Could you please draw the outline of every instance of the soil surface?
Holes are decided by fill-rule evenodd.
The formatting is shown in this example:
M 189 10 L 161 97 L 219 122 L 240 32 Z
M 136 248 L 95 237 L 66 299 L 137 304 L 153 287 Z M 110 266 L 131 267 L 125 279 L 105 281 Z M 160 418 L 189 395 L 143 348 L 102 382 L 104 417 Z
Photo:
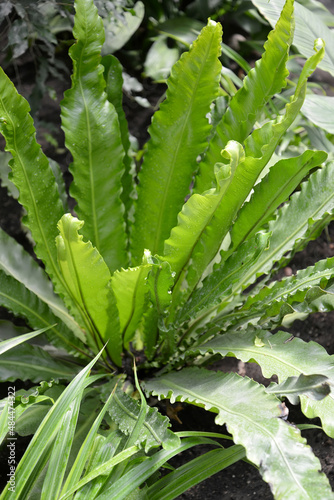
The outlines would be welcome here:
M 181 499 L 234 500 L 257 498 L 264 500 L 273 498 L 269 487 L 263 480 L 255 467 L 245 462 L 238 462 L 203 482 L 180 496 Z M 38 119 L 49 124 L 38 129 L 38 137 L 46 154 L 60 163 L 68 186 L 71 177 L 67 170 L 71 159 L 64 148 L 62 131 L 59 132 L 59 104 L 64 90 L 68 87 L 68 82 L 49 81 L 50 86 L 56 90 L 57 100 L 53 101 L 45 95 Z M 289 330 L 294 335 L 306 341 L 315 341 L 324 346 L 329 354 L 334 354 L 334 312 L 325 314 L 317 313 L 302 322 L 297 320 Z M 129 96 L 125 98 L 125 108 L 129 121 L 130 131 L 137 139 L 141 146 L 147 138 L 147 130 L 154 108 L 164 89 L 163 85 L 158 87 L 146 80 L 143 95 L 152 103 L 152 108 L 142 108 Z M 334 255 L 334 222 L 329 227 L 328 232 L 324 232 L 317 240 L 310 243 L 306 249 L 295 256 L 293 260 L 284 271 L 286 275 L 313 264 L 317 261 Z M 18 203 L 8 196 L 6 188 L 0 186 L 0 226 L 23 245 L 27 251 L 32 252 L 31 243 L 21 228 L 20 219 L 22 211 Z M 214 424 L 215 415 L 189 405 L 183 405 L 181 410 L 177 414 L 182 424 L 173 419 L 173 430 L 205 430 L 227 433 L 226 429 Z M 322 470 L 326 473 L 334 490 L 334 440 L 329 438 L 320 430 L 306 430 L 303 434 L 321 463 Z M 228 358 L 216 364 L 213 368 L 226 371 L 231 370 L 244 374 L 266 385 L 269 381 L 263 378 L 259 367 L 254 364 L 245 364 L 233 358 Z M 192 449 L 175 458 L 171 463 L 175 466 L 185 463 L 199 454 L 209 450 L 205 445 L 196 449 Z M 298 407 L 287 404 L 290 412 L 289 421 L 295 423 L 311 423 L 303 415 Z M 23 325 L 22 321 L 13 317 L 0 307 L 0 319 L 13 319 L 16 324 Z M 58 146 L 51 145 L 45 138 L 45 132 L 51 131 L 58 142 Z M 30 93 L 32 74 L 27 80 L 27 85 L 20 89 L 25 96 Z M 24 439 L 20 442 L 25 446 L 28 440 Z M 320 424 L 316 418 L 312 423 Z M 0 138 L 0 148 L 4 145 Z M 227 440 L 224 445 L 229 446 Z M 54 132 L 53 126 L 58 132 Z

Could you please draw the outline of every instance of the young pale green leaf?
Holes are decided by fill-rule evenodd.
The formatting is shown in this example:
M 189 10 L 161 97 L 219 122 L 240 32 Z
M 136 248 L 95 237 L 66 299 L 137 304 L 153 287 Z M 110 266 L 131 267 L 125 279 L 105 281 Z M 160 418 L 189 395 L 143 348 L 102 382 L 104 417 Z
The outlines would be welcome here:
M 75 4 L 76 12 L 73 34 L 77 41 L 70 49 L 70 54 L 74 67 L 72 79 L 72 88 L 66 91 L 62 105 L 62 127 L 65 133 L 65 143 L 74 158 L 70 169 L 74 179 L 71 188 L 71 195 L 77 200 L 76 212 L 79 218 L 85 221 L 83 232 L 86 239 L 91 241 L 104 258 L 111 271 L 127 265 L 125 226 L 123 217 L 124 207 L 120 199 L 122 186 L 121 179 L 124 171 L 123 164 L 124 153 L 117 113 L 114 107 L 108 100 L 105 91 L 104 68 L 100 63 L 100 53 L 104 38 L 103 23 L 92 0 L 77 0 Z
M 148 497 L 152 500 L 173 500 L 193 486 L 210 477 L 221 470 L 229 466 L 245 457 L 245 451 L 243 447 L 239 445 L 235 445 L 225 449 L 214 449 L 192 460 L 155 482 L 148 490 Z
M 277 395 L 280 397 L 285 396 L 294 404 L 298 404 L 300 395 L 302 394 L 309 398 L 317 400 L 321 400 L 331 392 L 330 386 L 328 385 L 329 379 L 322 375 L 306 375 L 302 374 L 297 377 L 290 377 L 280 384 L 273 383 L 268 387 L 266 388 L 266 392 Z
M 255 68 L 250 71 L 244 80 L 244 84 L 231 100 L 229 107 L 223 118 L 217 127 L 215 136 L 211 142 L 204 160 L 200 165 L 200 170 L 195 182 L 195 190 L 200 193 L 211 187 L 215 180 L 212 165 L 220 161 L 220 151 L 226 147 L 228 140 L 234 140 L 243 143 L 251 131 L 259 114 L 272 96 L 277 93 L 285 86 L 288 73 L 286 65 L 293 36 L 294 27 L 293 0 L 288 0 L 285 5 L 275 29 L 269 34 L 268 39 L 264 45 L 265 52 L 260 60 L 256 62 Z
M 275 397 L 266 393 L 263 387 L 250 379 L 241 377 L 233 373 L 227 374 L 194 368 L 190 368 L 176 372 L 172 372 L 148 381 L 145 385 L 147 391 L 161 398 L 171 398 L 171 401 L 186 401 L 206 408 L 217 413 L 216 423 L 220 425 L 226 424 L 236 444 L 241 444 L 246 450 L 247 458 L 259 467 L 264 480 L 269 483 L 275 498 L 318 499 L 332 499 L 334 496 L 325 475 L 320 473 L 321 466 L 319 460 L 314 456 L 310 447 L 306 445 L 306 440 L 301 437 L 299 430 L 289 425 L 280 418 L 281 414 L 279 400 Z
M 210 126 L 206 117 L 212 102 L 218 95 L 219 82 L 221 65 L 219 61 L 221 37 L 221 26 L 210 20 L 188 53 L 184 53 L 173 68 L 169 79 L 166 99 L 155 114 L 149 131 L 151 138 L 147 145 L 141 172 L 139 176 L 138 199 L 136 206 L 131 248 L 133 264 L 139 264 L 145 248 L 149 249 L 153 255 L 162 253 L 164 240 L 168 238 L 171 228 L 175 225 L 178 214 L 188 193 L 193 174 L 197 168 L 197 157 L 205 149 L 210 131 Z
M 147 407 L 145 418 L 140 431 L 140 435 L 137 438 L 135 444 L 138 446 L 143 445 L 146 453 L 153 447 L 163 446 L 166 449 L 171 449 L 180 444 L 179 438 L 172 432 L 168 428 L 170 425 L 168 418 L 163 416 L 158 412 L 157 408 Z M 118 390 L 115 394 L 108 411 L 113 420 L 124 434 L 131 435 L 140 412 L 140 404 L 132 398 L 128 396 L 122 391 Z
M 222 207 L 222 201 L 233 180 L 239 165 L 244 159 L 244 152 L 242 147 L 238 142 L 230 141 L 221 155 L 222 162 L 215 165 L 216 187 L 208 190 L 201 194 L 193 194 L 185 204 L 178 216 L 178 225 L 173 228 L 169 239 L 165 241 L 163 258 L 171 265 L 171 270 L 176 273 L 173 301 L 179 301 L 178 293 L 183 281 L 189 263 L 191 258 L 191 269 L 187 275 L 188 284 L 193 288 L 208 264 L 218 251 L 222 240 L 226 234 L 230 225 L 230 220 L 221 217 Z M 236 203 L 240 200 L 238 195 L 234 192 Z
M 19 302 L 19 298 L 24 295 L 29 296 L 28 292 L 19 292 L 24 287 L 32 292 L 35 301 L 41 300 L 46 305 L 35 306 L 30 308 L 33 313 L 43 309 L 43 314 L 40 314 L 42 320 L 54 315 L 56 316 L 54 320 L 48 320 L 58 324 L 58 329 L 62 330 L 67 333 L 62 335 L 62 341 L 68 344 L 71 340 L 73 343 L 73 333 L 79 338 L 84 341 L 84 334 L 74 319 L 70 314 L 59 297 L 54 294 L 51 283 L 46 274 L 33 258 L 12 238 L 0 229 L 0 246 L 1 250 L 0 259 L 0 269 L 9 277 L 7 281 L 12 284 L 13 290 L 12 308 L 16 300 Z M 27 296 L 23 302 L 25 302 L 24 309 L 31 304 Z M 20 313 L 20 308 L 18 303 L 14 311 L 18 316 Z M 10 293 L 10 289 L 3 288 L 2 284 L 1 289 L 5 293 Z M 9 278 L 11 277 L 18 281 L 17 285 Z M 49 309 L 51 309 L 50 313 L 45 312 Z M 22 313 L 27 316 L 23 309 Z M 67 325 L 67 329 L 63 323 Z
M 111 340 L 107 348 L 111 358 L 117 365 L 121 365 L 121 352 L 122 348 L 119 327 L 119 322 L 116 301 L 110 283 L 111 276 L 108 268 L 98 251 L 91 243 L 83 241 L 83 236 L 78 233 L 84 223 L 68 214 L 64 214 L 58 225 L 60 233 L 57 239 L 58 260 L 61 271 L 73 301 L 77 306 L 87 327 L 87 339 L 95 350 L 104 342 Z
M 15 499 L 22 500 L 27 496 L 31 487 L 43 470 L 50 452 L 50 446 L 54 439 L 63 418 L 71 405 L 72 401 L 76 399 L 85 387 L 95 380 L 94 377 L 88 379 L 88 374 L 100 356 L 101 351 L 87 366 L 78 373 L 54 404 L 49 411 L 31 440 L 29 445 L 18 465 L 16 472 Z M 9 500 L 12 498 L 8 482 L 0 497 L 1 500 Z
M 46 351 L 39 347 L 28 344 L 22 344 L 0 355 L 0 376 L 2 381 L 14 381 L 18 379 L 25 380 L 30 380 L 33 382 L 38 382 L 42 380 L 47 380 L 56 378 L 61 379 L 71 380 L 78 371 L 80 367 L 73 365 L 62 360 L 58 360 L 52 356 Z
M 26 100 L 18 94 L 11 81 L 0 67 L 0 131 L 6 141 L 6 150 L 11 152 L 13 158 L 10 162 L 12 173 L 10 179 L 20 191 L 19 200 L 26 210 L 28 215 L 24 218 L 24 222 L 30 230 L 36 245 L 35 250 L 37 255 L 44 263 L 48 274 L 54 283 L 58 293 L 63 291 L 62 279 L 57 266 L 56 248 L 54 243 L 57 232 L 57 223 L 64 212 L 53 173 L 45 156 L 35 138 L 36 131 L 33 125 L 33 121 L 29 113 L 30 108 Z
M 319 66 L 322 69 L 329 72 L 334 76 L 334 36 L 332 32 L 316 13 L 312 12 L 298 2 L 295 2 L 295 13 L 297 21 L 294 36 L 293 43 L 304 56 L 308 57 L 312 54 L 313 44 L 314 40 L 320 37 L 323 39 L 326 45 L 326 54 Z M 252 0 L 253 4 L 257 7 L 267 20 L 274 26 L 279 16 L 284 4 L 284 0 L 272 0 L 268 3 L 267 0 Z
M 134 268 L 123 269 L 114 273 L 111 279 L 111 286 L 116 299 L 119 317 L 121 337 L 126 346 L 132 340 L 136 329 L 142 317 L 147 300 L 146 299 L 147 289 L 145 285 L 148 274 L 151 268 L 151 264 L 143 263 L 142 265 Z
M 325 152 L 305 151 L 303 154 L 297 157 L 281 160 L 271 167 L 268 174 L 255 186 L 253 194 L 250 201 L 244 204 L 239 213 L 231 232 L 231 246 L 224 258 L 231 254 L 242 242 L 246 240 L 258 231 L 270 218 L 273 213 L 290 195 L 304 178 L 310 170 L 320 165 L 326 160 L 327 156 Z
M 275 374 L 278 376 L 279 381 L 283 381 L 289 377 L 293 376 L 318 374 L 327 377 L 330 384 L 334 384 L 334 356 L 329 356 L 323 347 L 312 341 L 307 343 L 298 338 L 291 339 L 290 333 L 280 331 L 273 335 L 265 331 L 246 331 L 242 332 L 232 332 L 219 336 L 198 347 L 199 352 L 203 354 L 208 352 L 217 353 L 223 356 L 232 355 L 245 362 L 252 360 L 260 365 L 264 376 L 268 378 Z M 317 416 L 321 419 L 325 432 L 334 438 L 334 393 L 332 392 L 321 401 L 313 400 L 305 396 L 300 396 L 302 409 L 307 417 L 312 418 Z

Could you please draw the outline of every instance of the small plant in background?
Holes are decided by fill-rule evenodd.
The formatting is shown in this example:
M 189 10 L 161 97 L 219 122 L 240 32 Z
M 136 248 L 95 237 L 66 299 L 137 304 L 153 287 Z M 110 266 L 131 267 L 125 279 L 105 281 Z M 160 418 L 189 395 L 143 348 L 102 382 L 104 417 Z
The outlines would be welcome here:
M 30 380 L 40 386 L 16 394 L 17 433 L 34 435 L 16 470 L 15 498 L 115 498 L 172 499 L 202 480 L 245 456 L 258 468 L 276 498 L 334 498 L 326 476 L 319 472 L 321 466 L 297 428 L 286 422 L 285 397 L 293 404 L 299 402 L 306 417 L 320 417 L 324 432 L 334 438 L 333 360 L 319 344 L 303 341 L 276 329 L 312 312 L 333 310 L 333 259 L 324 260 L 281 281 L 272 280 L 278 269 L 284 265 L 331 221 L 334 207 L 334 166 L 324 151 L 306 150 L 295 156 L 280 159 L 275 153 L 298 116 L 306 95 L 307 81 L 325 55 L 323 42 L 318 38 L 289 100 L 274 120 L 263 118 L 268 106 L 286 85 L 288 57 L 294 30 L 293 0 L 287 0 L 274 30 L 269 34 L 263 55 L 225 108 L 221 103 L 221 24 L 209 21 L 191 47 L 172 68 L 165 100 L 154 115 L 137 182 L 122 101 L 122 68 L 115 56 L 99 56 L 104 42 L 103 23 L 92 0 L 78 0 L 75 4 L 74 44 L 69 51 L 73 62 L 72 86 L 65 94 L 61 114 L 66 146 L 73 157 L 71 195 L 77 203 L 71 214 L 56 165 L 52 170 L 36 139 L 28 105 L 2 70 L 0 74 L 0 127 L 10 154 L 11 180 L 19 192 L 19 199 L 27 214 L 24 221 L 35 244 L 34 250 L 43 267 L 2 230 L 0 234 L 0 305 L 26 320 L 32 329 L 46 329 L 38 344 L 25 342 L 0 355 L 0 380 Z M 217 425 L 226 424 L 235 444 L 224 450 L 216 439 L 227 436 L 207 433 L 172 433 L 167 418 L 146 403 L 138 378 L 147 395 L 193 404 L 215 413 Z M 209 370 L 207 364 L 226 355 L 260 364 L 266 378 L 277 374 L 278 382 L 266 387 L 246 377 Z M 214 449 L 162 478 L 155 474 L 171 457 L 192 446 L 211 443 Z M 3 440 L 8 430 L 8 401 L 2 400 L 1 433 Z M 12 498 L 8 484 L 0 498 Z

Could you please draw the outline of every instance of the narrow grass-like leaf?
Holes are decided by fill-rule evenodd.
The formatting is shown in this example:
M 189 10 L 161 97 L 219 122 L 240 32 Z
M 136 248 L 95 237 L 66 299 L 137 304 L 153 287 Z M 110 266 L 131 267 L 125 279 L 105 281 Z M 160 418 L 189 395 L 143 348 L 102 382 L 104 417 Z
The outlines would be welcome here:
M 83 232 L 86 239 L 90 240 L 103 256 L 111 271 L 127 265 L 125 226 L 123 216 L 124 208 L 120 198 L 122 186 L 121 179 L 123 172 L 123 159 L 124 155 L 117 113 L 114 107 L 108 100 L 105 91 L 104 68 L 100 63 L 100 53 L 104 38 L 103 24 L 93 3 L 89 0 L 77 0 L 75 4 L 76 12 L 73 34 L 77 41 L 70 49 L 70 54 L 74 67 L 72 79 L 72 88 L 66 91 L 62 106 L 62 127 L 65 133 L 65 143 L 74 158 L 70 169 L 74 179 L 70 189 L 77 202 L 76 212 L 79 218 L 85 221 Z
M 169 398 L 173 401 L 187 401 L 217 413 L 216 423 L 220 425 L 226 424 L 236 444 L 240 444 L 245 447 L 247 458 L 259 467 L 264 480 L 269 483 L 275 498 L 318 499 L 332 499 L 334 496 L 325 475 L 320 473 L 321 466 L 319 460 L 314 456 L 310 447 L 306 445 L 306 440 L 301 437 L 299 430 L 289 425 L 280 418 L 280 407 L 279 400 L 265 392 L 264 387 L 245 377 L 243 378 L 233 373 L 227 374 L 194 368 L 190 368 L 176 372 L 172 372 L 148 381 L 145 385 L 146 391 L 164 399 Z
M 25 453 L 19 463 L 16 472 L 15 498 L 18 500 L 24 499 L 28 492 L 27 485 L 31 486 L 32 478 L 37 479 L 39 473 L 41 473 L 45 465 L 49 448 L 59 427 L 61 421 L 72 402 L 91 381 L 95 380 L 87 377 L 89 373 L 101 354 L 100 352 L 71 382 L 52 407 L 34 435 Z M 9 485 L 8 482 L 0 497 L 3 500 L 11 499 L 11 493 L 8 489 Z
M 210 131 L 210 126 L 206 117 L 212 101 L 217 97 L 221 65 L 219 61 L 221 36 L 221 26 L 210 20 L 188 53 L 184 53 L 173 68 L 169 79 L 166 99 L 155 114 L 149 131 L 151 138 L 147 145 L 147 149 L 139 178 L 138 199 L 136 206 L 131 248 L 133 264 L 139 264 L 145 248 L 150 250 L 153 255 L 162 253 L 164 240 L 168 237 L 171 229 L 175 224 L 180 210 L 188 193 L 193 174 L 197 168 L 197 157 L 205 149 Z
M 149 488 L 148 493 L 150 500 L 173 500 L 193 486 L 210 477 L 220 471 L 245 457 L 245 449 L 239 445 L 235 445 L 225 449 L 214 449 L 198 457 L 183 465 L 174 471 L 168 474 L 161 479 L 157 481 Z
M 83 241 L 83 236 L 78 233 L 84 223 L 66 213 L 59 222 L 60 234 L 57 238 L 58 259 L 60 268 L 74 302 L 77 306 L 87 327 L 87 339 L 92 347 L 96 350 L 103 342 L 110 340 L 108 351 L 112 359 L 117 365 L 121 364 L 120 356 L 122 347 L 119 331 L 119 323 L 116 302 L 110 283 L 111 276 L 108 268 L 98 251 L 91 243 Z
M 60 199 L 56 182 L 48 161 L 35 138 L 35 130 L 32 119 L 29 113 L 30 108 L 26 100 L 18 94 L 11 81 L 0 67 L 0 131 L 6 139 L 6 150 L 11 152 L 13 158 L 9 163 L 12 170 L 10 179 L 20 191 L 19 201 L 24 207 L 28 215 L 24 217 L 24 222 L 29 228 L 36 244 L 35 250 L 37 255 L 44 262 L 47 272 L 56 286 L 56 292 L 63 292 L 62 280 L 57 265 L 56 247 L 54 242 L 57 234 L 57 222 L 64 213 L 62 203 Z
M 334 356 L 329 356 L 323 347 L 312 341 L 307 343 L 298 338 L 291 339 L 290 333 L 280 331 L 273 335 L 265 331 L 248 331 L 244 332 L 233 332 L 221 335 L 199 347 L 199 351 L 203 354 L 207 352 L 218 353 L 223 356 L 230 354 L 245 362 L 252 360 L 259 364 L 265 377 L 270 378 L 273 374 L 277 375 L 280 382 L 292 376 L 320 374 L 327 377 L 331 385 L 334 384 Z M 307 417 L 312 418 L 317 416 L 321 419 L 325 432 L 334 438 L 334 393 L 332 392 L 321 401 L 313 400 L 305 396 L 300 396 L 302 409 Z
M 41 500 L 48 500 L 51 498 L 58 498 L 61 488 L 67 465 L 77 423 L 83 391 L 71 402 L 71 403 L 61 420 L 55 441 L 54 441 L 46 475 L 43 484 L 41 495 Z
M 44 332 L 48 330 L 51 327 L 47 327 L 36 331 L 21 335 L 19 337 L 13 338 L 0 342 L 0 355 L 22 343 L 27 341 Z
M 292 42 L 294 27 L 293 0 L 288 0 L 281 11 L 281 16 L 275 28 L 269 35 L 264 47 L 265 51 L 261 59 L 255 63 L 255 68 L 251 70 L 245 78 L 243 85 L 231 100 L 229 107 L 223 118 L 217 127 L 215 136 L 211 142 L 204 161 L 200 165 L 200 169 L 195 184 L 195 190 L 200 193 L 211 187 L 215 180 L 212 167 L 215 163 L 220 161 L 220 151 L 226 147 L 228 140 L 234 140 L 243 143 L 253 128 L 257 117 L 271 97 L 285 86 L 288 73 L 286 66 L 290 46 Z

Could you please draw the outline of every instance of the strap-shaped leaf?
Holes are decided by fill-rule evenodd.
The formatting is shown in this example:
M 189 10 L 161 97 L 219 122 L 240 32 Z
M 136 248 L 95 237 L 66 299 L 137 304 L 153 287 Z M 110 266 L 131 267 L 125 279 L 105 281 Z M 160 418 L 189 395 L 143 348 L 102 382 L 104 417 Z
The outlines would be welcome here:
M 115 297 L 109 283 L 111 278 L 109 269 L 96 248 L 90 243 L 83 241 L 83 236 L 78 233 L 84 223 L 73 217 L 69 214 L 65 214 L 59 222 L 59 228 L 60 234 L 57 238 L 58 262 L 72 300 L 79 310 L 87 329 L 87 339 L 95 351 L 104 341 L 110 340 L 107 348 L 112 360 L 117 364 L 121 364 L 121 354 L 122 348 L 120 335 L 118 314 Z
M 193 321 L 201 310 L 207 315 L 209 309 L 219 304 L 226 303 L 232 298 L 235 292 L 235 287 L 239 292 L 241 284 L 244 289 L 249 283 L 243 279 L 247 269 L 253 266 L 268 244 L 269 233 L 258 233 L 255 237 L 246 242 L 234 253 L 230 257 L 224 264 L 207 276 L 204 280 L 201 287 L 195 290 L 178 315 L 178 319 L 182 321 L 189 317 Z
M 9 163 L 12 170 L 10 179 L 20 191 L 19 201 L 24 207 L 28 215 L 24 219 L 24 224 L 28 226 L 36 244 L 35 250 L 37 255 L 44 263 L 48 274 L 54 283 L 57 291 L 63 292 L 62 279 L 57 266 L 57 260 L 56 249 L 54 241 L 57 234 L 57 222 L 64 213 L 62 203 L 60 199 L 56 182 L 48 161 L 35 138 L 35 130 L 32 119 L 29 113 L 30 109 L 26 100 L 18 94 L 11 81 L 0 67 L 0 130 L 6 141 L 6 150 L 12 154 L 13 158 Z
M 334 355 L 330 356 L 323 347 L 312 341 L 307 343 L 297 337 L 292 339 L 289 333 L 281 331 L 273 335 L 265 331 L 248 331 L 244 332 L 233 332 L 222 335 L 198 347 L 202 354 L 209 352 L 218 353 L 223 356 L 232 355 L 245 362 L 252 360 L 260 365 L 264 376 L 269 378 L 275 373 L 278 377 L 279 381 L 283 381 L 287 378 L 293 376 L 319 374 L 327 377 L 331 386 L 334 382 Z M 334 437 L 334 393 L 333 392 L 321 401 L 316 401 L 301 395 L 301 402 L 302 410 L 308 418 L 313 418 L 317 416 L 321 419 L 324 430 L 329 436 Z
M 264 45 L 265 52 L 260 60 L 256 62 L 255 68 L 251 70 L 245 78 L 243 85 L 231 100 L 229 107 L 216 129 L 216 134 L 211 142 L 204 161 L 200 165 L 200 169 L 195 184 L 195 190 L 200 193 L 211 187 L 215 180 L 212 167 L 219 160 L 221 150 L 225 148 L 229 140 L 234 140 L 243 143 L 253 128 L 257 117 L 271 97 L 285 86 L 288 73 L 286 67 L 290 46 L 292 42 L 294 29 L 293 0 L 287 0 L 283 10 L 274 30 L 269 34 L 268 39 Z
M 308 304 L 318 298 L 331 292 L 326 289 L 327 282 L 334 276 L 334 257 L 324 260 L 318 261 L 315 265 L 302 270 L 297 271 L 296 275 L 282 279 L 262 288 L 256 295 L 249 296 L 245 304 L 241 310 L 236 313 L 236 317 L 239 318 L 248 316 L 247 320 L 253 320 L 258 315 L 261 324 L 268 323 L 277 323 L 281 322 L 285 314 L 292 313 L 298 303 L 302 303 L 302 308 L 304 311 L 304 300 Z M 285 306 L 291 305 L 291 309 Z
M 268 221 L 271 215 L 290 195 L 303 179 L 310 170 L 320 165 L 325 161 L 327 156 L 325 152 L 305 151 L 302 155 L 292 158 L 281 160 L 271 167 L 268 174 L 255 186 L 253 194 L 250 201 L 244 204 L 239 213 L 231 232 L 231 248 L 224 257 L 225 258 L 239 246 L 239 244 L 246 240 L 256 232 Z
M 172 431 L 167 428 L 171 425 L 168 418 L 163 416 L 158 412 L 157 408 L 147 407 L 144 421 L 141 428 L 139 436 L 134 444 L 144 446 L 146 452 L 154 447 L 162 446 L 166 449 L 171 449 L 178 445 L 180 441 L 178 437 Z M 115 393 L 108 411 L 112 419 L 119 427 L 122 432 L 127 435 L 131 434 L 138 419 L 140 411 L 140 404 L 122 391 L 118 390 Z
M 15 338 L 10 338 L 6 340 L 0 342 L 0 355 L 22 343 L 32 339 L 33 338 L 48 330 L 49 327 L 41 329 L 40 330 L 21 335 Z
M 334 36 L 331 29 L 322 21 L 321 17 L 307 8 L 299 2 L 295 2 L 296 19 L 298 19 L 295 30 L 293 43 L 304 56 L 309 57 L 312 52 L 313 41 L 320 36 L 324 41 L 326 45 L 326 54 L 323 61 L 320 64 L 320 68 L 331 73 L 334 77 Z M 283 6 L 284 0 L 271 0 L 269 3 L 265 0 L 252 0 L 253 3 L 270 23 L 274 26 L 278 18 Z
M 190 279 L 189 272 L 187 277 L 188 285 L 194 287 L 207 265 L 217 252 L 221 242 L 229 228 L 229 219 L 227 222 L 221 217 L 222 201 L 236 174 L 239 165 L 244 159 L 244 152 L 242 147 L 238 142 L 230 141 L 220 157 L 224 163 L 215 164 L 216 187 L 206 191 L 202 194 L 193 194 L 185 204 L 178 216 L 178 225 L 172 229 L 170 238 L 164 242 L 164 258 L 171 266 L 172 270 L 175 274 L 176 290 L 181 286 L 191 258 L 191 268 L 192 278 Z M 234 198 L 239 199 L 236 192 Z
M 88 0 L 77 0 L 75 22 L 73 33 L 77 41 L 70 49 L 70 55 L 73 61 L 72 88 L 66 91 L 62 105 L 62 127 L 65 133 L 65 142 L 73 157 L 73 162 L 70 168 L 74 178 L 70 192 L 77 202 L 76 212 L 79 218 L 85 221 L 83 233 L 87 240 L 90 240 L 103 256 L 111 271 L 127 265 L 125 226 L 123 217 L 124 207 L 120 199 L 122 184 L 124 150 L 122 143 L 117 113 L 114 107 L 108 100 L 105 91 L 104 68 L 100 63 L 100 53 L 104 38 L 103 24 L 92 1 Z
M 23 285 L 45 303 L 57 317 L 53 323 L 59 323 L 60 318 L 78 338 L 84 339 L 84 334 L 74 319 L 70 314 L 59 297 L 54 294 L 52 285 L 46 274 L 33 258 L 12 238 L 0 229 L 0 269 Z M 19 307 L 15 307 L 15 314 L 20 315 Z M 68 342 L 73 337 L 72 333 L 68 332 Z M 21 295 L 20 293 L 14 297 L 18 299 Z M 22 288 L 18 283 L 17 289 Z M 29 300 L 26 304 L 28 306 Z M 36 310 L 40 309 L 39 306 Z
M 205 149 L 210 131 L 210 126 L 206 117 L 212 101 L 217 97 L 221 65 L 218 59 L 220 54 L 221 26 L 209 20 L 208 25 L 203 29 L 198 39 L 192 46 L 189 52 L 185 53 L 173 68 L 169 79 L 166 99 L 155 114 L 149 131 L 151 138 L 148 144 L 139 178 L 138 197 L 135 214 L 135 223 L 132 236 L 132 252 L 133 264 L 140 263 L 145 247 L 153 254 L 162 254 L 164 240 L 168 238 L 171 228 L 176 224 L 177 216 L 188 194 L 193 174 L 197 169 L 197 157 Z
M 291 198 L 289 204 L 283 206 L 279 211 L 276 220 L 269 222 L 269 230 L 272 234 L 269 244 L 269 248 L 263 253 L 253 267 L 249 272 L 253 274 L 254 278 L 260 274 L 267 273 L 272 267 L 273 263 L 279 262 L 282 257 L 293 250 L 296 240 L 304 239 L 305 243 L 311 239 L 309 230 L 314 223 L 321 220 L 329 214 L 333 214 L 334 206 L 334 163 L 327 165 L 310 176 L 307 182 L 301 184 L 301 191 L 294 194 Z
M 299 430 L 287 424 L 280 418 L 281 414 L 279 400 L 265 392 L 265 388 L 250 379 L 241 377 L 233 373 L 227 374 L 194 368 L 190 368 L 175 372 L 171 372 L 163 376 L 148 381 L 145 385 L 146 391 L 162 398 L 170 398 L 172 402 L 177 401 L 186 401 L 205 408 L 218 414 L 215 422 L 220 425 L 226 424 L 235 442 L 245 447 L 247 458 L 260 467 L 260 471 L 264 480 L 270 484 L 273 494 L 278 498 L 310 498 L 314 499 L 333 498 L 329 484 L 325 475 L 318 473 L 321 467 L 319 461 L 313 454 L 310 447 L 306 446 L 306 440 L 301 437 Z
M 122 87 L 123 88 L 122 66 L 115 56 L 109 55 L 102 58 L 102 63 L 104 66 L 104 77 L 106 81 L 106 91 L 108 100 L 113 104 L 117 113 L 119 122 L 122 142 L 125 154 L 124 159 L 124 167 L 125 169 L 122 178 L 122 188 L 121 199 L 125 207 L 124 217 L 127 222 L 130 208 L 133 204 L 133 200 L 130 195 L 131 195 L 134 188 L 132 166 L 133 168 L 133 161 L 129 155 L 130 145 L 128 126 L 122 105 L 123 99 Z

